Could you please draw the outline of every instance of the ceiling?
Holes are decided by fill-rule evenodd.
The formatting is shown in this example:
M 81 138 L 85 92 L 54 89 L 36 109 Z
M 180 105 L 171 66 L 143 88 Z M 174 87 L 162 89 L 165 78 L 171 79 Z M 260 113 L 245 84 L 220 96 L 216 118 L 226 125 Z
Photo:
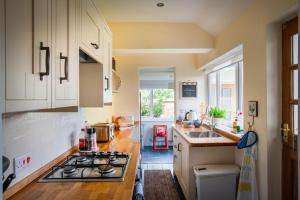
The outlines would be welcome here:
M 254 0 L 94 0 L 96 4 L 100 9 L 107 21 L 112 22 L 171 22 L 194 23 L 198 25 L 205 30 L 214 35 L 218 34 L 247 8 Z M 166 5 L 160 8 L 155 5 L 160 1 Z

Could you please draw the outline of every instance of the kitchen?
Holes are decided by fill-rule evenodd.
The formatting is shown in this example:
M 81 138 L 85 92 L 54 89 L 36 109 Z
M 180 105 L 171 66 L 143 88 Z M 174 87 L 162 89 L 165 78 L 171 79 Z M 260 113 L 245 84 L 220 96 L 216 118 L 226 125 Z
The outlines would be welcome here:
M 285 190 L 280 186 L 284 181 L 280 176 L 282 168 L 278 160 L 282 145 L 280 129 L 281 117 L 281 94 L 277 89 L 283 87 L 280 83 L 281 61 L 273 58 L 281 57 L 281 25 L 298 14 L 298 2 L 294 0 L 279 0 L 275 5 L 270 0 L 263 2 L 246 0 L 239 3 L 235 1 L 230 3 L 218 2 L 213 4 L 191 1 L 189 5 L 180 3 L 146 1 L 138 4 L 136 0 L 129 3 L 121 1 L 87 0 L 1 0 L 0 67 L 0 92 L 2 118 L 1 145 L 1 154 L 9 158 L 11 164 L 4 174 L 4 182 L 11 173 L 16 175 L 4 195 L 4 199 L 37 199 L 42 198 L 64 199 L 69 198 L 80 199 L 131 199 L 134 194 L 135 181 L 140 168 L 138 163 L 140 151 L 139 132 L 139 71 L 142 66 L 161 67 L 170 66 L 175 69 L 175 115 L 176 121 L 191 109 L 201 113 L 206 113 L 205 106 L 210 104 L 208 92 L 212 90 L 207 79 L 221 83 L 223 70 L 217 73 L 221 78 L 213 79 L 214 66 L 220 66 L 229 57 L 233 62 L 243 60 L 243 88 L 239 94 L 244 94 L 234 110 L 244 111 L 243 121 L 240 125 L 246 131 L 253 118 L 248 115 L 248 101 L 258 101 L 258 115 L 254 118 L 256 131 L 258 135 L 257 183 L 259 199 L 280 199 Z M 112 116 L 134 116 L 129 119 L 131 127 L 115 131 L 113 143 L 99 143 L 100 151 L 95 157 L 110 158 L 119 156 L 126 159 L 130 157 L 120 181 L 44 183 L 37 182 L 55 166 L 65 160 L 68 156 L 78 152 L 78 146 L 81 129 L 87 127 L 94 131 L 90 126 L 99 123 L 113 122 Z M 233 164 L 241 167 L 244 152 L 236 149 L 235 145 L 241 136 L 229 133 L 223 129 L 218 132 L 222 136 L 211 140 L 222 140 L 223 144 L 228 142 L 232 146 L 220 147 L 220 152 L 228 152 L 222 158 L 218 157 L 218 147 L 201 147 L 197 138 L 187 138 L 176 124 L 170 133 L 173 141 L 176 134 L 181 143 L 190 143 L 187 151 L 182 151 L 188 156 L 181 156 L 189 165 L 189 170 L 180 171 L 188 174 L 196 164 Z M 194 172 L 178 181 L 185 199 L 192 199 L 196 191 Z M 197 95 L 193 98 L 182 98 L 181 82 L 197 82 Z M 206 152 L 211 161 L 192 159 L 195 152 Z M 15 161 L 26 159 L 26 165 L 16 172 Z M 114 75 L 120 87 L 115 89 Z M 214 21 L 214 17 L 223 22 L 218 24 Z M 85 152 L 87 157 L 95 156 L 89 152 Z M 224 93 L 228 94 L 228 88 L 224 88 Z M 201 15 L 193 18 L 192 13 Z M 144 184 L 144 191 L 146 196 L 147 190 Z M 135 12 L 140 9 L 144 12 Z

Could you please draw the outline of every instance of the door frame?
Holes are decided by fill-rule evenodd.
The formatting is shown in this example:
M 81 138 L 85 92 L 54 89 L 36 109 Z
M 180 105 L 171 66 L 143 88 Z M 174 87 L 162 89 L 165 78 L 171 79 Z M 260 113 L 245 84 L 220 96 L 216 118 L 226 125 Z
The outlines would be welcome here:
M 293 95 L 293 77 L 292 72 L 300 67 L 294 65 L 291 58 L 293 53 L 292 50 L 292 45 L 291 38 L 295 33 L 299 32 L 297 27 L 299 22 L 298 17 L 294 17 L 288 21 L 283 24 L 282 29 L 282 127 L 286 130 L 282 130 L 282 134 L 286 133 L 287 137 L 283 137 L 282 156 L 282 170 L 281 174 L 282 178 L 282 199 L 290 200 L 295 199 L 298 195 L 298 188 L 296 188 L 296 183 L 299 188 L 298 167 L 299 169 L 298 148 L 299 144 L 298 135 L 293 134 L 293 127 L 294 119 L 292 114 L 293 110 L 293 106 L 297 105 L 297 103 L 299 108 L 299 103 L 294 100 Z M 289 128 L 285 127 L 284 124 L 289 126 Z M 295 176 L 297 177 L 295 181 Z

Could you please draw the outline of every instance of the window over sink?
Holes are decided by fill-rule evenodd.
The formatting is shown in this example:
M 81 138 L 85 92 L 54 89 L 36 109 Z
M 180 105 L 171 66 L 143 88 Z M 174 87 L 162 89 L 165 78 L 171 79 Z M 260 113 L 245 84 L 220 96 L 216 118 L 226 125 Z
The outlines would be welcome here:
M 208 107 L 218 107 L 225 110 L 225 118 L 222 123 L 228 127 L 232 127 L 232 124 L 240 112 L 243 112 L 243 60 L 242 51 L 235 52 L 234 56 L 223 57 L 221 62 L 217 64 L 209 66 L 208 70 L 206 69 L 208 84 Z M 243 127 L 243 118 L 239 116 L 239 125 Z

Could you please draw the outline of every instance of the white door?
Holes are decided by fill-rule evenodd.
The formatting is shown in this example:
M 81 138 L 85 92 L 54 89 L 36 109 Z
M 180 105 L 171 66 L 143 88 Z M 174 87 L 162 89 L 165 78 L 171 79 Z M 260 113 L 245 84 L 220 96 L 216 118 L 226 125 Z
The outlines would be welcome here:
M 51 34 L 50 30 L 51 26 L 50 22 L 51 8 L 51 0 L 10 0 L 5 3 L 6 45 L 6 112 L 11 112 L 35 109 L 50 108 L 51 106 L 51 80 L 50 76 L 51 72 L 51 52 L 50 45 Z
M 59 107 L 78 106 L 77 97 L 77 79 L 79 59 L 78 57 L 79 51 L 76 44 L 76 35 L 75 4 L 75 0 L 52 0 L 52 19 L 53 51 L 52 62 L 54 67 L 53 68 L 53 84 L 52 88 L 53 92 L 53 102 L 52 107 L 56 108 Z

